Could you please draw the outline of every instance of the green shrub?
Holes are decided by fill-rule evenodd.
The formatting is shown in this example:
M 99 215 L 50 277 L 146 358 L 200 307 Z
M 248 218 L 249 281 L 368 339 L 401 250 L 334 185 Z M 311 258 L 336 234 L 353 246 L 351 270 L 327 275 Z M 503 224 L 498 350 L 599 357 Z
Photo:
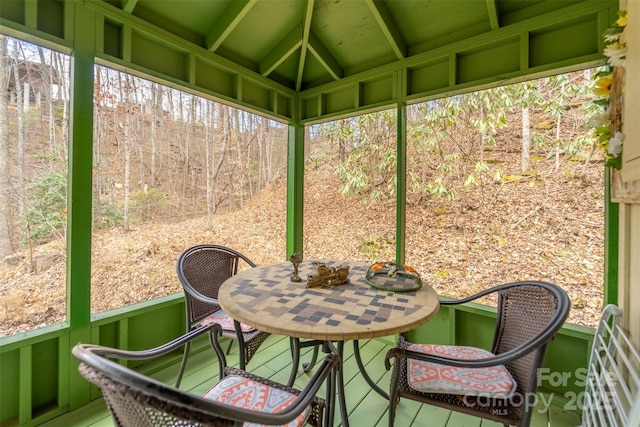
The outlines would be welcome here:
M 27 207 L 22 217 L 23 243 L 29 242 L 40 243 L 51 240 L 55 236 L 64 239 L 66 227 L 66 212 L 67 206 L 66 201 L 67 183 L 66 174 L 61 172 L 51 172 L 37 177 L 26 189 Z

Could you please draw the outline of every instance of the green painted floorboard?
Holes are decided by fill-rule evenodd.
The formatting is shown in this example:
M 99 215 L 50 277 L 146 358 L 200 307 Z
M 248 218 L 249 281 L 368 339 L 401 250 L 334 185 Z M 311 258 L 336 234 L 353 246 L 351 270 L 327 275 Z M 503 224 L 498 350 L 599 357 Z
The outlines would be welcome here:
M 370 388 L 359 372 L 353 354 L 353 343 L 347 342 L 344 347 L 344 379 L 347 407 L 351 427 L 388 427 L 388 405 L 386 400 Z M 426 405 L 402 399 L 398 406 L 394 427 L 500 427 L 500 424 Z M 289 377 L 291 366 L 291 357 L 288 337 L 272 335 L 265 341 L 247 367 L 249 371 L 285 384 Z M 218 360 L 209 348 L 189 356 L 186 372 L 182 381 L 181 388 L 202 395 L 218 377 Z M 44 427 L 113 427 L 113 423 L 102 399 L 98 399 L 71 413 L 63 415 L 43 424 Z M 388 390 L 390 374 L 384 367 L 384 358 L 391 340 L 364 340 L 359 342 L 362 359 L 371 378 L 384 390 Z M 554 407 L 545 412 L 541 407 L 541 411 L 536 411 L 532 420 L 531 427 L 574 427 L 580 425 L 580 418 L 576 414 Z M 152 377 L 172 384 L 175 380 L 179 364 L 179 359 L 176 364 L 155 372 Z M 294 385 L 299 388 L 303 388 L 310 376 L 299 368 Z M 238 366 L 238 345 L 233 345 L 227 359 L 227 364 Z M 312 348 L 302 349 L 301 362 L 310 360 Z M 335 426 L 340 426 L 340 411 L 336 409 Z M 319 395 L 325 397 L 324 386 Z M 320 353 L 318 361 L 324 356 Z M 228 348 L 223 342 L 223 349 Z

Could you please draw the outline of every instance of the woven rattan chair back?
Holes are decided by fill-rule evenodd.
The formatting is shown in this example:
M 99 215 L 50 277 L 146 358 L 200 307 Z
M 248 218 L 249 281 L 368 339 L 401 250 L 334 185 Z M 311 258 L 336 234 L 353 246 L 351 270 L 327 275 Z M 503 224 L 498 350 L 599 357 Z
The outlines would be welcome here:
M 537 372 L 542 366 L 548 345 L 565 322 L 570 308 L 570 301 L 566 292 L 556 285 L 544 282 L 524 281 L 496 286 L 464 299 L 457 300 L 441 299 L 441 306 L 464 304 L 485 297 L 497 297 L 497 317 L 493 343 L 491 351 L 495 356 L 481 360 L 466 360 L 447 358 L 437 358 L 426 355 L 412 354 L 408 349 L 411 343 L 400 337 L 397 347 L 387 353 L 387 366 L 394 360 L 390 391 L 389 425 L 393 426 L 396 406 L 400 398 L 406 398 L 510 425 L 525 427 L 529 425 L 533 409 L 529 404 L 537 389 Z M 517 390 L 507 399 L 477 399 L 452 394 L 419 392 L 411 388 L 408 383 L 407 358 L 424 360 L 428 362 L 469 368 L 504 365 L 517 383 Z M 466 345 L 462 341 L 454 345 Z
M 204 244 L 191 247 L 182 253 L 178 260 L 177 267 L 177 272 L 179 279 L 185 290 L 185 299 L 188 321 L 192 325 L 200 321 L 221 308 L 217 305 L 201 301 L 194 296 L 193 290 L 209 298 L 217 299 L 220 286 L 229 278 L 236 274 L 242 262 L 249 267 L 257 266 L 244 255 L 230 248 L 218 245 Z
M 505 288 L 499 291 L 498 313 L 495 340 L 492 352 L 497 355 L 505 353 L 529 342 L 542 332 L 553 323 L 554 316 L 557 316 L 559 304 L 557 296 L 548 288 L 537 285 L 532 286 L 522 285 Z M 516 392 L 518 396 L 527 396 L 529 386 L 532 382 L 537 383 L 537 368 L 541 366 L 548 345 L 543 344 L 534 351 L 508 361 L 505 365 L 517 383 L 517 388 Z M 514 408 L 518 418 L 522 417 L 524 405 Z
M 186 315 L 186 330 L 188 331 L 198 326 L 202 320 L 222 309 L 217 301 L 219 289 L 226 280 L 234 275 L 242 268 L 251 268 L 257 266 L 248 257 L 233 249 L 223 246 L 211 244 L 202 244 L 188 248 L 179 256 L 176 267 L 178 278 L 184 290 Z M 227 329 L 223 330 L 223 336 L 233 341 L 237 341 L 239 346 L 239 368 L 244 369 L 258 349 L 270 334 L 255 329 L 244 332 L 240 330 L 240 324 L 235 324 L 235 330 Z M 179 386 L 187 362 L 190 349 L 190 343 L 186 343 L 176 385 Z

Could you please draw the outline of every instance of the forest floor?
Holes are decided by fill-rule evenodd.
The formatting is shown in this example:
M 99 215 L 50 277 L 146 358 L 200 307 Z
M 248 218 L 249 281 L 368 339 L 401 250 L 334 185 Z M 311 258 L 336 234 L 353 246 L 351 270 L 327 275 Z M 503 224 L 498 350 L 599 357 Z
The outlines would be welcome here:
M 535 164 L 536 174 L 512 177 L 505 182 L 487 181 L 472 192 L 459 191 L 457 200 L 432 199 L 407 205 L 406 261 L 421 273 L 425 282 L 446 296 L 462 296 L 493 285 L 522 279 L 543 280 L 557 283 L 567 291 L 572 301 L 570 323 L 593 326 L 599 317 L 603 302 L 604 190 L 602 164 L 583 165 L 566 161 L 556 172 L 552 161 L 541 160 Z M 209 228 L 205 217 L 169 223 L 135 224 L 127 234 L 121 228 L 95 230 L 92 245 L 92 314 L 181 291 L 175 272 L 175 261 L 183 250 L 194 244 L 213 243 L 228 245 L 248 255 L 259 265 L 288 259 L 285 253 L 286 183 L 282 178 L 264 190 L 236 212 L 217 214 Z M 395 205 L 393 201 L 364 206 L 359 198 L 339 193 L 339 182 L 329 167 L 309 172 L 305 187 L 305 258 L 353 259 L 367 261 L 393 259 L 395 224 Z M 35 249 L 30 258 L 54 260 L 34 271 L 26 253 L 0 262 L 0 337 L 64 321 L 66 305 L 64 243 L 54 242 Z

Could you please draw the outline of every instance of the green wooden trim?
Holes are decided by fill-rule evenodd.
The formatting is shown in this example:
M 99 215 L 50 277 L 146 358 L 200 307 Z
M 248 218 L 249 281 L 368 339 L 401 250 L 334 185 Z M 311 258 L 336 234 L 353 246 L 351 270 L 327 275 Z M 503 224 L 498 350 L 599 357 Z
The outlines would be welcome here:
M 287 225 L 286 254 L 287 259 L 293 253 L 298 252 L 303 256 L 303 214 L 304 194 L 303 190 L 304 184 L 304 125 L 298 124 L 289 124 L 288 139 L 288 158 L 287 163 L 288 167 L 287 180 L 287 214 L 286 223 Z
M 68 334 L 69 325 L 66 322 L 46 327 L 13 335 L 12 336 L 0 338 L 0 354 L 16 350 L 26 345 L 32 345 L 49 340 L 53 338 L 60 337 Z
M 0 18 L 0 33 L 4 34 L 8 36 L 18 38 L 49 49 L 65 53 L 70 54 L 73 48 L 73 43 L 68 40 L 64 40 L 50 34 L 34 29 L 29 28 L 3 18 Z
M 180 293 L 169 295 L 146 301 L 122 307 L 93 315 L 91 324 L 92 328 L 103 326 L 120 320 L 129 318 L 133 316 L 164 309 L 177 304 L 184 304 L 184 294 Z
M 618 248 L 619 242 L 619 204 L 611 201 L 611 188 L 610 168 L 605 166 L 605 203 L 604 220 L 605 224 L 604 231 L 604 299 L 603 304 L 618 304 L 618 277 L 619 271 L 618 267 L 619 257 L 619 252 Z
M 24 0 L 25 8 L 25 25 L 30 28 L 37 28 L 38 12 L 38 0 Z
M 32 390 L 33 378 L 31 369 L 32 363 L 32 346 L 25 347 L 22 347 L 19 351 L 19 364 L 18 368 L 20 381 L 19 382 L 19 406 L 18 417 L 20 424 L 28 423 L 31 419 L 32 409 L 33 404 L 32 399 Z
M 496 77 L 505 82 L 517 81 L 523 77 L 545 76 L 566 69 L 580 69 L 598 61 L 602 62 L 600 30 L 613 20 L 619 4 L 614 0 L 594 1 L 573 4 L 557 12 L 543 13 L 533 18 L 510 16 L 505 17 L 505 26 L 461 41 L 457 41 L 432 49 L 428 46 L 413 46 L 410 53 L 421 52 L 390 64 L 354 74 L 338 81 L 319 86 L 300 93 L 300 100 L 316 99 L 320 103 L 325 94 L 343 91 L 351 92 L 354 85 L 402 69 L 420 68 L 449 55 L 455 63 L 458 55 L 489 48 L 501 43 L 509 43 L 520 38 L 520 70 L 505 70 L 486 79 L 474 74 L 469 81 L 457 81 L 456 65 L 449 68 L 449 72 L 454 82 L 449 86 L 421 92 L 400 94 L 365 105 L 355 105 L 337 110 L 322 108 L 304 114 L 301 118 L 305 122 L 322 121 L 342 115 L 352 114 L 375 108 L 392 106 L 399 102 L 414 102 L 444 96 L 448 94 L 495 85 Z M 198 62 L 208 62 L 218 72 L 231 77 L 241 86 L 242 79 L 248 79 L 266 90 L 294 97 L 299 96 L 292 89 L 271 80 L 257 72 L 253 72 L 194 43 L 188 42 L 172 33 L 158 28 L 105 2 L 92 0 L 65 3 L 65 20 L 70 16 L 71 10 L 90 9 L 113 22 L 129 28 L 150 43 L 177 55 L 193 54 Z M 289 109 L 276 109 L 252 100 L 241 90 L 231 95 L 225 83 L 207 83 L 215 88 L 189 83 L 185 69 L 177 75 L 167 75 L 163 66 L 167 61 L 146 57 L 144 66 L 101 54 L 107 60 L 173 83 L 177 86 L 209 95 L 226 103 L 234 103 L 248 109 L 278 120 L 288 121 L 293 118 L 281 112 Z M 561 43 L 568 50 L 563 53 L 562 59 L 548 58 L 539 52 L 546 52 L 546 46 L 533 48 L 529 46 L 532 38 L 538 33 L 553 32 L 558 27 L 578 22 L 595 22 L 594 30 L 577 29 L 576 37 L 589 38 L 597 48 L 590 54 L 571 51 L 571 44 Z M 12 27 L 69 46 L 74 44 L 15 23 L 6 23 Z M 133 43 L 130 37 L 123 36 L 122 50 L 126 59 Z M 528 64 L 529 58 L 534 58 L 536 53 L 544 58 L 540 64 Z M 205 81 L 211 73 L 208 68 L 195 74 Z M 94 46 L 97 55 L 102 51 L 102 47 Z M 563 40 L 563 35 L 559 34 L 552 36 Z M 64 24 L 66 38 L 66 30 L 71 25 Z M 308 45 L 313 48 L 311 37 Z
M 64 335 L 57 340 L 58 346 L 58 358 L 59 362 L 58 381 L 58 406 L 59 408 L 68 410 L 69 404 L 69 393 L 67 392 L 70 388 L 70 367 L 72 366 L 71 343 L 68 335 Z

